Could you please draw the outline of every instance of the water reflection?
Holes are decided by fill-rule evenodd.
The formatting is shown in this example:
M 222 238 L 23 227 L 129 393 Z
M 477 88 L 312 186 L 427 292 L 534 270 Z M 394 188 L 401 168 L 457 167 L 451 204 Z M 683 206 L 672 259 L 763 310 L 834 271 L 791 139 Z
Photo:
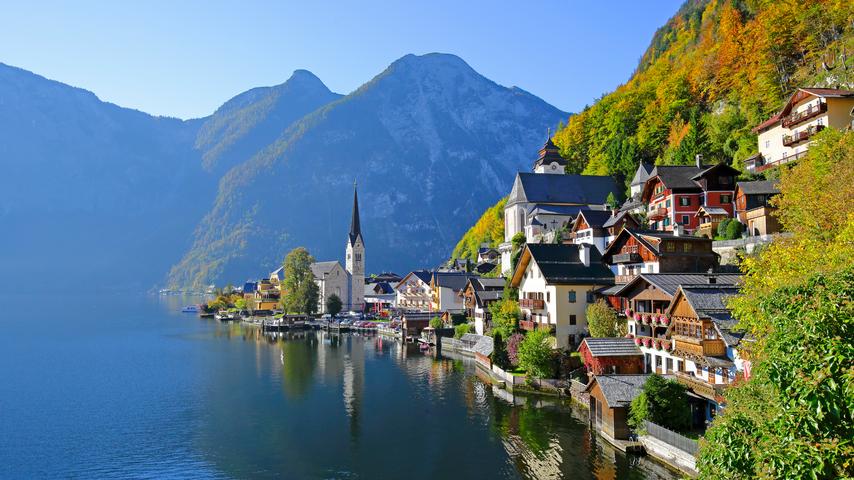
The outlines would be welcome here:
M 255 401 L 255 417 L 246 425 L 232 425 L 229 429 L 253 431 L 253 442 L 266 445 L 242 456 L 229 455 L 233 462 L 216 461 L 229 475 L 260 475 L 296 471 L 306 477 L 402 477 L 400 469 L 449 454 L 466 460 L 466 466 L 440 461 L 425 471 L 408 472 L 405 476 L 419 478 L 455 476 L 496 476 L 502 478 L 593 478 L 676 478 L 668 470 L 645 459 L 629 458 L 600 441 L 587 427 L 586 412 L 549 398 L 515 396 L 480 379 L 470 359 L 426 356 L 414 345 L 380 337 L 310 331 L 265 334 L 253 327 L 218 325 L 213 338 L 252 344 L 252 383 L 268 378 L 281 386 L 280 399 Z M 247 427 L 263 422 L 266 426 L 256 431 Z

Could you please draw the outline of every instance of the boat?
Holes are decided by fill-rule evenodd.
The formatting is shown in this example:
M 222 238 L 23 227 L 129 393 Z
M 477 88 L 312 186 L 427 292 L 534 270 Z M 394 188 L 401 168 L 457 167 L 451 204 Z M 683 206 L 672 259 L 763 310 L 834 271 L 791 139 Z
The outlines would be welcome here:
M 189 305 L 182 308 L 182 312 L 185 313 L 197 313 L 201 310 L 200 309 L 198 305 Z

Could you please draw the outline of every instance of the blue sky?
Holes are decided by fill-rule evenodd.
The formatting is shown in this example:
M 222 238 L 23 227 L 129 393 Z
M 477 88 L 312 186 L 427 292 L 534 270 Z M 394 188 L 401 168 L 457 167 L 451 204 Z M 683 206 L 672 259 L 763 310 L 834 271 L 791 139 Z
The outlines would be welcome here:
M 252 87 L 282 83 L 298 67 L 312 71 L 334 91 L 347 94 L 407 53 L 446 52 L 460 56 L 483 75 L 505 86 L 519 86 L 564 110 L 577 111 L 628 79 L 656 29 L 674 14 L 683 0 L 627 1 L 491 1 L 472 0 L 390 1 L 255 1 L 233 2 L 202 1 L 90 2 L 5 2 L 0 0 L 0 62 L 30 70 L 41 75 L 95 92 L 101 99 L 155 114 L 186 118 L 206 116 L 231 97 Z

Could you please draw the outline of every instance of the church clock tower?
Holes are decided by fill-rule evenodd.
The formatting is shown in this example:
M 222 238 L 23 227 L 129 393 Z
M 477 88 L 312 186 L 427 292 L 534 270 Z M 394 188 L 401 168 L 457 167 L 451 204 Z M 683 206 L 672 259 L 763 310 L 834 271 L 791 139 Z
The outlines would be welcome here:
M 354 196 L 351 223 L 346 250 L 346 269 L 350 276 L 350 285 L 349 306 L 350 310 L 362 312 L 364 309 L 364 298 L 365 272 L 364 268 L 365 256 L 365 251 L 364 242 L 361 233 L 357 190 L 354 182 Z

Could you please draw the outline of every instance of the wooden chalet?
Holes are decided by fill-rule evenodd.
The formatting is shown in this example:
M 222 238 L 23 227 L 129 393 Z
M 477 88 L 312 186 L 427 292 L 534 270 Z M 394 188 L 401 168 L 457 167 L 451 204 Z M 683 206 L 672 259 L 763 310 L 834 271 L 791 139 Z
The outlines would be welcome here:
M 599 375 L 608 373 L 613 374 L 639 374 L 644 372 L 643 354 L 632 338 L 599 338 L 587 337 L 581 343 L 578 349 L 588 373 Z

